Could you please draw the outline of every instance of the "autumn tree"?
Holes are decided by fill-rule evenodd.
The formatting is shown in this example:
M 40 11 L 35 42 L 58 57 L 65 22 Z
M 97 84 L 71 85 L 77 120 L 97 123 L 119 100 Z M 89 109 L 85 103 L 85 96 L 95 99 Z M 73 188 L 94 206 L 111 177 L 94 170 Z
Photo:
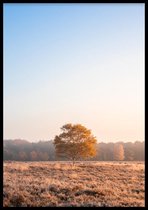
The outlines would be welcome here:
M 73 166 L 76 160 L 85 159 L 92 157 L 96 155 L 96 138 L 91 134 L 91 130 L 89 130 L 80 124 L 73 124 L 75 125 L 70 124 L 66 124 L 61 128 L 62 132 L 60 135 L 55 136 L 54 142 L 56 155 L 58 157 L 62 157 L 70 159 L 73 163 Z
M 114 160 L 124 160 L 124 149 L 122 144 L 115 144 L 114 147 Z

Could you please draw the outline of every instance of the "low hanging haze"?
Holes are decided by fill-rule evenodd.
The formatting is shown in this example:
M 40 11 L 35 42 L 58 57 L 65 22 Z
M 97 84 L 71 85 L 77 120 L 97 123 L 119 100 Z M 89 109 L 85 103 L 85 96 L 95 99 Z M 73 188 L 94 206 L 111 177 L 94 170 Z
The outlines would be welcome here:
M 34 142 L 41 140 L 50 140 L 60 133 L 60 128 L 67 123 L 79 123 L 92 130 L 92 134 L 97 137 L 98 142 L 137 141 L 144 141 L 144 68 L 145 58 L 144 49 L 145 45 L 144 28 L 144 4 L 137 3 L 125 4 L 32 4 L 10 4 L 6 3 L 4 6 L 4 139 L 17 139 L 19 138 Z

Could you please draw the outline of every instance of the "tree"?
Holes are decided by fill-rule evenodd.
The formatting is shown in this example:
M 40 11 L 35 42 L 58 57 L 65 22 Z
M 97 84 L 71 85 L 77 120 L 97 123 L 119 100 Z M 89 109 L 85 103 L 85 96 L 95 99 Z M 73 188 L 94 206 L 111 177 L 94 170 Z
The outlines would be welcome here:
M 38 160 L 38 156 L 36 151 L 32 151 L 31 153 L 30 151 L 30 155 L 31 161 L 35 161 Z
M 144 142 L 136 141 L 134 144 L 134 160 L 144 160 Z
M 38 153 L 39 157 L 39 160 L 44 161 L 45 161 L 49 160 L 49 156 L 47 152 L 40 152 Z
M 134 159 L 134 143 L 130 142 L 128 142 L 124 144 L 124 156 L 125 156 L 124 160 L 131 161 L 135 160 Z
M 91 134 L 91 130 L 89 130 L 80 124 L 73 124 L 75 125 L 70 124 L 66 124 L 61 128 L 62 132 L 60 135 L 55 136 L 54 142 L 56 155 L 58 157 L 62 157 L 67 158 L 73 161 L 73 166 L 75 162 L 75 161 L 81 159 L 81 158 L 84 159 L 95 156 L 96 154 L 96 138 Z
M 114 147 L 114 160 L 124 160 L 124 149 L 122 144 L 115 144 Z
M 19 154 L 19 159 L 23 161 L 27 160 L 27 156 L 26 152 L 22 151 L 20 151 Z

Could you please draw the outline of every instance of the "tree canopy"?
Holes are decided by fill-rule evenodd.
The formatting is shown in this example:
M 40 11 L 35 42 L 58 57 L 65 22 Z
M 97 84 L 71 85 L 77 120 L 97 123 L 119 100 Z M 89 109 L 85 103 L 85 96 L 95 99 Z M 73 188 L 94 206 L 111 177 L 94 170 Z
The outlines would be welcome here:
M 80 124 L 73 124 L 75 125 L 70 124 L 66 124 L 61 128 L 62 132 L 60 135 L 55 136 L 54 142 L 55 148 L 55 150 L 57 157 L 65 157 L 73 161 L 73 165 L 76 160 L 89 158 L 90 157 L 94 157 L 96 154 L 96 143 L 97 141 L 95 137 L 91 134 L 91 130 L 88 129 Z
M 114 160 L 124 160 L 124 149 L 122 144 L 115 144 L 114 149 Z

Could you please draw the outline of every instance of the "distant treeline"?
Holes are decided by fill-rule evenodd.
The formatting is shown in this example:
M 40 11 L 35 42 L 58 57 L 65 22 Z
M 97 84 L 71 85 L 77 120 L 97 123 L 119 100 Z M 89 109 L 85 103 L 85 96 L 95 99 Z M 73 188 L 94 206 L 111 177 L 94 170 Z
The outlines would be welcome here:
M 3 152 L 4 160 L 28 161 L 43 161 L 50 160 L 48 161 L 65 160 L 63 159 L 56 158 L 54 145 L 52 140 L 50 141 L 40 141 L 36 143 L 31 143 L 25 140 L 22 140 L 18 139 L 16 140 L 4 140 L 4 148 Z M 114 159 L 114 149 L 117 144 L 119 145 L 119 144 L 123 146 L 124 152 L 124 160 L 143 161 L 145 158 L 145 151 L 144 146 L 145 148 L 144 142 L 137 141 L 133 143 L 131 142 L 126 143 L 122 142 L 112 143 L 102 143 L 102 142 L 97 144 L 97 153 L 96 157 L 95 157 L 90 160 L 99 161 L 113 161 Z

